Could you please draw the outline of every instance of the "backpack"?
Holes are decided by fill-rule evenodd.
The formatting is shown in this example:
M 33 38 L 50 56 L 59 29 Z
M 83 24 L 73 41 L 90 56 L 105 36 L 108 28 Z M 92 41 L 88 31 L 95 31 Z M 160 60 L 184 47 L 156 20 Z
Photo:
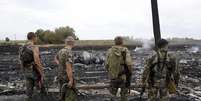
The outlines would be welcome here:
M 34 61 L 33 53 L 32 49 L 30 45 L 24 45 L 20 47 L 19 50 L 19 55 L 20 61 L 21 61 L 23 65 L 30 64 Z
M 115 53 L 115 51 L 111 49 L 111 50 L 108 57 L 107 62 L 109 66 L 108 70 L 109 68 L 108 72 L 109 71 L 111 77 L 114 78 L 118 78 L 119 73 L 124 70 L 123 65 L 122 67 L 123 59 L 121 52 L 123 51 L 119 51 L 119 54 Z

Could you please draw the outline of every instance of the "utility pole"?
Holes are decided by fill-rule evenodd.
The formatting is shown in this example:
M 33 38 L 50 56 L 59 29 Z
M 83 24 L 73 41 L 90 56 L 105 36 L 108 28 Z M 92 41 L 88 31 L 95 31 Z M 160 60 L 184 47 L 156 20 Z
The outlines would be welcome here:
M 162 39 L 161 38 L 160 27 L 159 16 L 158 9 L 158 5 L 157 0 L 151 0 L 152 13 L 153 27 L 153 31 L 155 40 L 155 44 L 157 44 L 158 40 Z

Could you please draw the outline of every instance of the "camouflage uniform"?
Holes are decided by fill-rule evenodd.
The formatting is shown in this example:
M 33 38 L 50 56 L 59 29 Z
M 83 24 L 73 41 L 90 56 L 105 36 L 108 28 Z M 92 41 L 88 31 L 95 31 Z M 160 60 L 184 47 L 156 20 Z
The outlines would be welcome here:
M 68 81 L 68 78 L 66 70 L 66 63 L 70 63 L 73 64 L 73 54 L 70 47 L 66 47 L 62 49 L 58 52 L 57 57 L 59 61 L 59 66 L 58 73 L 59 71 L 58 75 L 59 83 L 60 93 L 60 97 L 62 97 L 62 100 L 65 101 L 75 101 L 76 99 L 77 94 L 76 93 L 74 89 L 75 88 L 72 88 L 64 87 L 64 85 L 68 83 L 69 79 Z M 73 86 L 75 87 L 75 85 Z M 63 98 L 64 97 L 66 98 Z
M 36 88 L 39 89 L 39 87 L 37 83 L 38 77 L 38 76 L 35 70 L 34 71 L 35 66 L 34 68 L 35 65 L 33 60 L 33 62 L 29 64 L 21 64 L 23 68 L 22 67 L 26 81 L 25 83 L 26 87 L 26 95 L 28 96 L 27 101 L 30 101 L 32 98 L 34 90 L 34 87 L 38 87 Z M 29 48 L 33 49 L 33 46 L 32 46 L 28 44 L 27 43 L 28 47 L 31 47 Z
M 169 90 L 168 86 L 170 83 L 170 81 L 172 81 L 176 84 L 178 83 L 179 75 L 179 71 L 177 66 L 177 62 L 175 57 L 172 57 L 174 56 L 168 53 L 164 54 L 163 54 L 159 51 L 157 51 L 152 57 L 148 59 L 145 65 L 145 69 L 143 73 L 142 81 L 143 85 L 149 84 L 148 85 L 148 101 L 157 101 L 155 100 L 159 99 L 159 101 L 169 101 L 169 94 L 170 88 Z
M 110 87 L 111 86 L 109 90 L 112 95 L 116 95 L 116 94 L 118 90 L 118 88 L 121 88 L 121 101 L 127 101 L 128 90 L 129 89 L 125 87 L 126 77 L 126 75 L 122 75 L 119 79 L 118 77 L 118 74 L 125 69 L 123 68 L 125 67 L 121 66 L 123 63 L 123 59 L 122 52 L 125 51 L 126 53 L 126 64 L 128 65 L 130 72 L 131 70 L 132 61 L 129 50 L 125 47 L 119 46 L 114 46 L 108 50 L 106 58 L 106 68 L 109 74 L 110 83 Z M 119 57 L 118 59 L 114 57 Z M 114 81 L 116 82 L 113 82 Z

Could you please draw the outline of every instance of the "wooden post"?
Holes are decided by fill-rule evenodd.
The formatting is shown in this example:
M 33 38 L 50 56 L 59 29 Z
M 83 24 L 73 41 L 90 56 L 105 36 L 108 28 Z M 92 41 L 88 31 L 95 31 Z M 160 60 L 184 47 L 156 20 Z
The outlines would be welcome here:
M 157 44 L 158 40 L 162 39 L 161 38 L 160 27 L 159 17 L 158 8 L 157 0 L 151 0 L 152 13 L 153 27 L 153 31 L 155 40 L 155 44 Z

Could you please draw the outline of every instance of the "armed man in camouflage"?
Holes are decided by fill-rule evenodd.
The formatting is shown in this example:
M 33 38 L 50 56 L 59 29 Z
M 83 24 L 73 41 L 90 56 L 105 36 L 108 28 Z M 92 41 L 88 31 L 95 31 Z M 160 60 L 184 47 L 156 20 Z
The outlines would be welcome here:
M 179 71 L 177 65 L 177 61 L 175 57 L 172 54 L 168 53 L 168 41 L 164 39 L 162 39 L 158 41 L 157 48 L 156 52 L 148 59 L 145 65 L 145 69 L 143 73 L 142 79 L 142 83 L 144 87 L 148 87 L 148 101 L 169 101 L 169 94 L 176 93 L 176 86 L 178 85 L 179 75 Z
M 21 66 L 25 76 L 26 80 L 26 93 L 28 97 L 27 96 L 27 101 L 31 101 L 34 89 L 34 87 L 40 88 L 41 92 L 43 92 L 44 91 L 43 82 L 44 75 L 43 71 L 43 67 L 40 61 L 39 50 L 40 49 L 36 46 L 35 45 L 37 41 L 37 37 L 35 33 L 31 32 L 29 32 L 27 36 L 28 41 L 24 46 L 20 47 L 19 54 Z
M 63 101 L 76 101 L 77 93 L 76 94 L 75 81 L 73 75 L 73 54 L 71 50 L 73 48 L 74 44 L 74 38 L 70 36 L 69 35 L 65 41 L 66 46 L 58 52 L 56 56 L 55 57 L 55 62 L 59 65 L 58 72 L 59 72 L 58 77 L 59 81 L 60 95 L 60 99 L 58 100 Z
M 130 85 L 130 84 L 132 69 L 131 70 L 132 61 L 129 50 L 125 47 L 123 45 L 123 38 L 121 37 L 116 37 L 114 41 L 115 42 L 115 46 L 113 46 L 109 49 L 107 53 L 105 65 L 108 72 L 109 77 L 110 81 L 110 88 L 109 90 L 112 95 L 116 95 L 119 88 L 121 88 L 121 93 L 120 91 L 121 97 L 121 101 L 127 101 L 128 89 Z M 127 75 L 131 76 L 130 77 L 130 79 L 128 81 Z M 126 68 L 125 66 L 126 64 Z

